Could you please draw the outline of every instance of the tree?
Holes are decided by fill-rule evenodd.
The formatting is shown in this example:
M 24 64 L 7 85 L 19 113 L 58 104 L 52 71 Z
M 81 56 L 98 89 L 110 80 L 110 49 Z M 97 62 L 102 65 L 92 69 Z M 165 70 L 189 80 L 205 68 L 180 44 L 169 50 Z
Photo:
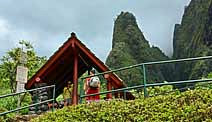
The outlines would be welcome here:
M 10 50 L 1 58 L 0 71 L 0 87 L 3 88 L 10 88 L 13 93 L 15 92 L 16 88 L 16 80 L 15 82 L 16 74 L 16 69 L 19 64 L 20 66 L 20 59 L 23 49 L 26 49 L 27 61 L 25 65 L 29 70 L 28 74 L 28 78 L 29 78 L 34 74 L 35 74 L 38 69 L 46 62 L 46 57 L 41 57 L 37 55 L 32 45 L 29 41 L 22 40 L 18 43 L 22 46 L 20 47 L 16 47 Z

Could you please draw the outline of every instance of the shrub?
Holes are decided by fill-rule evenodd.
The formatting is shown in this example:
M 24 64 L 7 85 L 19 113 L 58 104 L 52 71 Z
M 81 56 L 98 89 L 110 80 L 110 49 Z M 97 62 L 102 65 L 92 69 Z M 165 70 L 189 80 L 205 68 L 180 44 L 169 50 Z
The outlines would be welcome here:
M 212 90 L 204 90 L 201 89 L 197 90 L 192 90 L 177 94 L 161 95 L 155 97 L 151 97 L 143 99 L 144 98 L 137 99 L 133 101 L 120 101 L 114 100 L 96 103 L 87 104 L 83 104 L 75 106 L 71 106 L 60 110 L 56 110 L 55 112 L 50 112 L 43 115 L 38 118 L 31 120 L 33 122 L 43 122 L 56 121 L 60 122 L 65 121 L 75 122 L 80 121 L 86 122 L 93 121 L 108 121 L 106 122 L 114 121 L 118 122 L 127 121 L 207 121 L 212 120 Z

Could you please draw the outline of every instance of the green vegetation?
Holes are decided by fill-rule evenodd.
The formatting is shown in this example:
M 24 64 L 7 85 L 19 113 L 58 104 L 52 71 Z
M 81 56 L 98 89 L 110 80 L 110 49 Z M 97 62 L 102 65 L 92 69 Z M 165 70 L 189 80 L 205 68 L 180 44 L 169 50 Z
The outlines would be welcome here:
M 212 90 L 202 90 L 193 90 L 181 93 L 178 92 L 167 95 L 162 95 L 154 97 L 150 97 L 145 99 L 141 98 L 133 101 L 120 101 L 114 100 L 90 104 L 86 105 L 86 104 L 75 106 L 67 107 L 61 110 L 58 110 L 52 113 L 51 112 L 47 113 L 36 119 L 32 120 L 32 122 L 45 122 L 54 121 L 59 122 L 66 121 L 73 122 L 84 121 L 82 122 L 97 121 L 114 121 L 118 122 L 125 121 L 180 121 L 211 121 L 212 115 Z
M 97 103 L 87 104 L 82 104 L 77 106 L 73 106 L 67 107 L 61 110 L 57 110 L 53 113 L 49 112 L 36 119 L 32 120 L 32 122 L 41 122 L 54 121 L 58 122 L 63 121 L 69 121 L 73 122 L 84 121 L 115 121 L 119 122 L 120 121 L 176 121 L 212 121 L 212 105 L 211 107 L 212 101 L 212 86 L 211 82 L 207 83 L 197 83 L 195 86 L 196 90 L 189 90 L 190 88 L 186 89 L 190 91 L 182 92 L 178 91 L 180 90 L 175 89 L 170 85 L 158 87 L 151 87 L 147 88 L 148 94 L 154 97 L 143 98 L 144 95 L 142 90 L 139 92 L 135 90 L 130 91 L 136 98 L 136 100 L 132 101 L 114 100 L 101 102 Z M 212 73 L 209 73 L 207 78 L 212 78 Z
M 145 38 L 143 34 L 139 28 L 136 22 L 136 19 L 134 15 L 128 12 L 121 12 L 121 13 L 117 18 L 114 25 L 113 39 L 112 46 L 112 50 L 107 58 L 106 63 L 111 69 L 115 69 L 140 63 L 145 62 L 164 60 L 168 60 L 169 58 L 157 47 L 153 46 L 151 47 L 149 43 Z M 158 66 L 154 65 L 155 66 L 151 66 L 147 67 L 147 76 L 148 81 L 153 82 L 161 81 L 168 80 L 166 81 L 172 80 L 169 78 L 173 78 L 170 74 L 170 72 L 172 72 L 172 68 L 173 69 L 171 65 L 165 65 L 161 66 L 157 65 Z M 117 72 L 118 76 L 129 86 L 137 85 L 140 84 L 143 79 L 143 74 L 142 67 L 137 67 L 139 68 L 123 71 Z
M 3 112 L 10 110 L 16 109 L 17 107 L 18 96 L 13 96 L 9 97 L 0 99 L 0 113 Z M 0 117 L 0 122 L 10 122 L 10 120 L 14 119 L 14 118 L 17 113 L 13 112 L 15 113 L 11 113 L 4 116 Z M 26 94 L 21 103 L 21 105 L 22 107 L 31 104 L 31 96 L 28 94 Z M 24 109 L 19 112 L 19 113 L 23 115 L 28 114 L 28 109 Z M 7 89 L 4 94 L 10 92 L 10 89 Z
M 191 84 L 190 86 L 196 86 L 196 89 L 183 92 L 174 89 L 173 86 L 166 86 L 149 88 L 147 89 L 149 96 L 155 96 L 153 97 L 143 98 L 143 92 L 132 91 L 137 99 L 133 101 L 114 100 L 82 105 L 67 107 L 61 110 L 47 113 L 36 119 L 32 120 L 32 122 L 67 121 L 120 121 L 198 121 L 212 121 L 212 85 L 205 83 Z M 212 55 L 211 46 L 212 48 L 212 0 L 192 0 L 189 6 L 185 8 L 185 12 L 181 24 L 176 24 L 174 33 L 173 46 L 174 51 L 172 59 L 195 57 Z M 107 58 L 106 63 L 111 69 L 115 69 L 140 63 L 153 61 L 166 60 L 170 59 L 157 47 L 151 46 L 145 38 L 138 26 L 134 15 L 128 12 L 121 12 L 115 22 L 112 46 L 112 50 Z M 210 73 L 212 68 L 212 63 L 208 60 L 196 61 L 162 65 L 147 66 L 147 79 L 148 83 L 152 83 L 164 81 L 171 81 L 193 79 L 198 79 L 204 77 L 212 78 L 212 73 Z M 15 88 L 16 84 L 15 80 L 16 68 L 20 63 L 21 48 L 17 47 L 10 50 L 6 54 L 1 60 L 0 69 L 0 95 L 15 92 Z M 26 41 L 20 41 L 20 44 L 27 49 L 28 62 L 25 64 L 29 69 L 29 78 L 45 63 L 46 58 L 37 56 L 31 44 Z M 138 67 L 138 68 L 117 72 L 117 74 L 128 86 L 132 86 L 142 84 L 143 78 L 143 72 L 142 67 Z M 16 108 L 17 104 L 17 97 L 9 97 L 4 99 L 0 99 L 0 112 L 2 112 Z M 2 117 L 0 117 L 0 121 L 12 121 L 11 118 L 15 117 L 15 112 Z M 28 93 L 23 100 L 22 106 L 28 105 L 31 101 L 30 95 Z M 102 85 L 102 90 L 106 90 L 106 84 L 101 77 Z M 27 109 L 20 112 L 22 114 L 28 113 Z M 165 93 L 167 95 L 157 95 Z M 186 86 L 187 85 L 183 85 L 179 87 Z M 170 92 L 174 90 L 176 92 Z
M 212 31 L 212 12 L 211 14 L 212 8 L 212 1 L 210 0 L 192 0 L 189 5 L 185 9 L 183 17 L 181 24 L 176 24 L 175 29 L 173 43 L 173 50 L 174 48 L 173 58 L 176 59 L 192 57 L 207 56 L 212 55 L 211 45 Z M 196 61 L 184 63 L 177 63 L 175 66 L 175 72 L 176 80 L 180 80 L 193 79 L 201 78 L 201 76 L 207 76 L 208 73 L 211 72 L 212 65 L 211 60 L 204 60 L 200 61 Z
M 212 55 L 212 49 L 211 51 L 212 43 L 211 39 L 212 37 L 212 0 L 192 0 L 189 5 L 185 7 L 183 18 L 181 24 L 176 24 L 174 33 L 173 46 L 174 51 L 172 59 L 177 59 L 194 57 L 207 56 Z M 113 69 L 131 65 L 144 62 L 164 60 L 168 60 L 169 58 L 163 54 L 163 52 L 158 48 L 153 46 L 151 47 L 141 31 L 138 26 L 135 19 L 134 15 L 128 12 L 122 12 L 115 21 L 114 26 L 112 49 L 106 61 L 106 64 Z M 210 71 L 211 73 L 212 65 L 211 60 L 203 60 L 201 61 L 193 61 L 180 63 L 161 65 L 147 66 L 147 77 L 149 82 L 171 81 L 193 79 L 197 79 L 207 75 Z M 139 68 L 131 70 L 124 71 L 117 73 L 129 86 L 140 84 L 143 77 L 142 70 L 140 66 Z
M 17 47 L 10 50 L 1 58 L 0 71 L 0 87 L 3 88 L 10 88 L 12 93 L 14 93 L 16 89 L 16 83 L 15 79 L 16 75 L 16 69 L 19 64 L 20 66 L 20 58 L 22 50 L 22 48 L 18 47 Z M 20 41 L 19 44 L 28 51 L 26 53 L 27 57 L 27 61 L 26 66 L 29 70 L 28 75 L 29 79 L 46 61 L 46 57 L 41 57 L 36 54 L 34 49 L 30 42 L 26 41 Z
M 20 66 L 20 57 L 22 49 L 25 48 L 26 50 L 27 59 L 26 66 L 29 70 L 28 75 L 29 79 L 46 61 L 46 57 L 41 57 L 36 54 L 34 49 L 30 42 L 26 41 L 20 41 L 19 44 L 22 45 L 22 48 L 21 47 L 16 47 L 8 51 L 0 60 L 1 60 L 0 67 L 0 95 L 8 94 L 10 93 L 14 93 L 16 90 L 16 83 L 15 79 L 16 75 L 16 68 L 19 64 Z M 10 110 L 17 108 L 17 106 L 18 96 L 14 96 L 9 97 L 0 99 L 0 112 L 2 112 Z M 23 100 L 22 98 L 21 106 L 25 106 L 31 104 L 31 96 L 28 94 L 24 95 L 22 95 Z M 13 114 L 9 114 L 3 117 L 0 117 L 0 121 L 9 121 L 13 116 L 14 118 L 15 113 L 11 113 Z M 28 109 L 26 109 L 20 111 L 20 114 L 26 114 L 28 113 Z

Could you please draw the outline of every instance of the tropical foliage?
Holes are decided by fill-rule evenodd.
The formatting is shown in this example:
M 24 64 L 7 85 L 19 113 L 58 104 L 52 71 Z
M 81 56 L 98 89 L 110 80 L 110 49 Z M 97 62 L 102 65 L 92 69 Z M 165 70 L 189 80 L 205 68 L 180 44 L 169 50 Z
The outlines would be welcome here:
M 173 57 L 174 59 L 187 58 L 193 57 L 208 56 L 212 55 L 211 45 L 212 31 L 212 13 L 211 15 L 212 7 L 212 0 L 191 0 L 190 5 L 185 7 L 184 13 L 181 24 L 176 24 L 175 27 L 173 43 Z M 201 76 L 207 76 L 208 73 L 211 72 L 212 67 L 211 63 L 211 59 L 209 60 L 203 60 L 178 63 L 175 66 L 175 75 L 177 80 L 196 79 L 201 78 Z
M 10 50 L 1 58 L 0 69 L 0 95 L 2 95 L 12 93 L 16 91 L 16 83 L 15 79 L 16 75 L 16 69 L 18 65 L 20 65 L 21 62 L 20 61 L 21 54 L 24 48 L 26 50 L 27 60 L 27 61 L 25 65 L 29 70 L 28 75 L 29 78 L 45 63 L 46 59 L 46 57 L 41 57 L 37 55 L 31 43 L 27 41 L 23 41 L 23 40 L 19 42 L 20 46 L 21 47 L 16 47 Z M 0 112 L 2 112 L 10 110 L 17 108 L 17 106 L 18 96 L 10 96 L 12 97 L 2 98 L 0 100 Z M 31 102 L 31 96 L 28 94 L 26 94 L 21 96 L 22 99 L 21 106 L 25 106 L 30 104 Z M 12 113 L 14 114 L 9 114 L 0 118 L 0 121 L 8 121 L 16 114 Z M 28 109 L 26 109 L 19 112 L 22 114 L 26 114 L 28 113 Z
M 22 48 L 25 48 L 26 50 L 27 59 L 26 66 L 29 70 L 28 77 L 30 77 L 45 63 L 46 59 L 46 57 L 41 57 L 36 54 L 34 49 L 31 43 L 27 41 L 20 41 L 19 44 L 23 46 L 21 47 L 17 47 L 10 50 L 1 58 L 0 71 L 0 87 L 3 88 L 10 88 L 11 90 L 11 92 L 15 92 L 16 88 L 16 83 L 15 79 L 16 75 L 16 69 L 19 64 L 20 66 L 20 59 L 22 51 Z
M 133 101 L 120 101 L 114 100 L 96 103 L 67 107 L 61 110 L 58 110 L 52 113 L 51 112 L 47 113 L 36 119 L 32 120 L 32 122 L 46 122 L 53 121 L 60 122 L 65 121 L 76 122 L 80 121 L 87 122 L 91 121 L 95 122 L 103 121 L 108 122 L 117 121 L 115 122 L 130 121 L 188 121 L 211 121 L 212 115 L 212 90 L 191 90 L 181 93 L 174 93 L 167 95 L 161 95 L 154 97 L 150 97 L 145 99 L 141 98 Z

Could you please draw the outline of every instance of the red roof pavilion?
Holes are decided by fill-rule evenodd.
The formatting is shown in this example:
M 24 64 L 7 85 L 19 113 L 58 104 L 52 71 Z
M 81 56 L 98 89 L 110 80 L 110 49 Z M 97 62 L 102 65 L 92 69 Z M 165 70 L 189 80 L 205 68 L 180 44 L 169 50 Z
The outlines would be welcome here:
M 78 78 L 87 71 L 93 68 L 95 68 L 98 72 L 102 72 L 109 71 L 109 68 L 90 51 L 81 41 L 77 39 L 76 35 L 73 33 L 71 33 L 71 37 L 60 47 L 58 51 L 55 52 L 41 69 L 30 79 L 26 85 L 26 89 L 29 89 L 34 88 L 34 84 L 38 82 L 44 82 L 48 84 L 49 85 L 53 85 L 54 83 L 56 87 L 56 91 L 55 93 L 56 97 L 62 93 L 63 92 L 63 88 L 66 86 L 68 81 L 73 81 L 72 83 L 74 84 L 72 100 L 73 104 L 77 104 L 78 102 L 78 95 L 77 91 L 78 87 Z M 111 90 L 113 86 L 114 89 L 121 88 L 126 87 L 126 86 L 118 76 L 112 73 L 110 73 L 108 78 L 107 79 L 107 90 Z M 127 93 L 127 99 L 134 99 L 134 97 L 131 93 Z M 111 98 L 112 94 L 108 94 L 107 97 Z

